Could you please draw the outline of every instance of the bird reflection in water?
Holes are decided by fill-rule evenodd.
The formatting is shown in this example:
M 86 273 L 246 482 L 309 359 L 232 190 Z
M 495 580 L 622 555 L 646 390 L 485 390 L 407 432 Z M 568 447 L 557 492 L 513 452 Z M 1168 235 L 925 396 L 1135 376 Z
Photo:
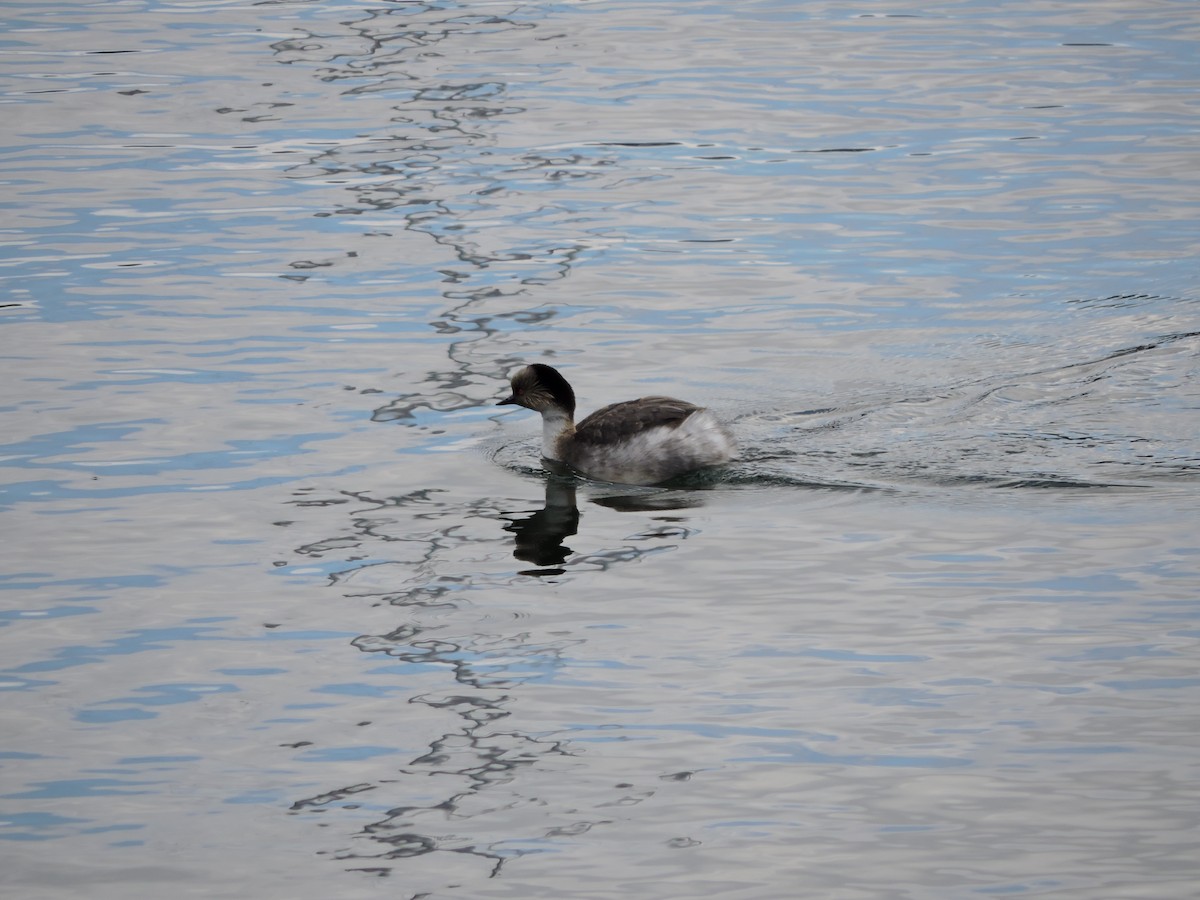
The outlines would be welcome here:
M 574 551 L 563 542 L 577 533 L 580 516 L 576 498 L 577 479 L 564 466 L 561 472 L 555 471 L 545 481 L 545 503 L 543 508 L 519 517 L 512 516 L 504 529 L 515 536 L 514 557 L 520 561 L 532 563 L 539 568 L 520 571 L 521 575 L 544 576 L 560 575 L 565 572 L 564 564 Z M 703 502 L 691 492 L 651 490 L 628 488 L 608 496 L 591 498 L 592 503 L 622 512 L 662 511 L 700 506 Z
M 545 482 L 545 507 L 522 518 L 512 519 L 503 529 L 515 535 L 514 557 L 524 562 L 530 562 L 542 568 L 524 571 L 519 574 L 540 576 L 562 574 L 565 570 L 560 567 L 573 551 L 563 543 L 566 539 L 576 534 L 580 516 L 576 501 L 576 490 L 574 482 L 564 477 L 552 475 Z

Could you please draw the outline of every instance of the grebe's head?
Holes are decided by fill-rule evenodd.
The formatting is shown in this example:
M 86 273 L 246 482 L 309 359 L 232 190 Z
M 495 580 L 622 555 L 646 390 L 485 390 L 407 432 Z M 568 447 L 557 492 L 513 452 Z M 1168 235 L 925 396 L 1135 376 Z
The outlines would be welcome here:
M 541 413 L 560 411 L 573 417 L 575 409 L 575 397 L 572 388 L 563 376 L 553 367 L 543 364 L 532 364 L 516 372 L 511 379 L 512 394 L 496 405 L 516 404 Z

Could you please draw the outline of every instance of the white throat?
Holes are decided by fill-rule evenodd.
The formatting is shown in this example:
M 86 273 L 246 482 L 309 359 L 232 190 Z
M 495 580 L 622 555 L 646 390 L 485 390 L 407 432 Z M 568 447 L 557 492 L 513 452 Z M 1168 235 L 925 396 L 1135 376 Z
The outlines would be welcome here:
M 574 430 L 573 418 L 562 409 L 549 409 L 542 412 L 543 433 L 542 438 L 542 456 L 548 459 L 558 461 L 563 461 L 563 454 L 561 446 L 563 438 L 571 435 Z

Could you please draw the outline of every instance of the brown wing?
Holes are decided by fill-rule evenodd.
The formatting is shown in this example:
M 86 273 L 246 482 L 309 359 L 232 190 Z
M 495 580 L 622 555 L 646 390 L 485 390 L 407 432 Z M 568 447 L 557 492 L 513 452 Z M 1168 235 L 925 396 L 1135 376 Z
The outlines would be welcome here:
M 607 444 L 626 439 L 656 427 L 675 428 L 701 407 L 670 397 L 652 396 L 605 406 L 591 414 L 576 426 L 575 441 L 591 444 Z

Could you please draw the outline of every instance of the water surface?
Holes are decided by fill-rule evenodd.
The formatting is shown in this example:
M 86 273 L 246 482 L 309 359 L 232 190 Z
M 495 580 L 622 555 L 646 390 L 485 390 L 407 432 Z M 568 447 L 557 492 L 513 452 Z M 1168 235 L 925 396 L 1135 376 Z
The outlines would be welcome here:
M 21 898 L 155 898 L 182 885 L 203 896 L 554 898 L 1193 897 L 1196 884 L 1200 371 L 1198 16 L 1193 3 L 941 3 L 915 8 L 804 3 L 200 2 L 141 0 L 119 4 L 11 4 L 4 14 L 4 224 L 0 486 L 4 530 L 0 884 Z M 540 468 L 533 414 L 494 407 L 514 366 L 541 359 L 564 369 L 586 408 L 649 392 L 706 402 L 733 423 L 745 452 L 729 469 L 659 490 L 554 478 Z

